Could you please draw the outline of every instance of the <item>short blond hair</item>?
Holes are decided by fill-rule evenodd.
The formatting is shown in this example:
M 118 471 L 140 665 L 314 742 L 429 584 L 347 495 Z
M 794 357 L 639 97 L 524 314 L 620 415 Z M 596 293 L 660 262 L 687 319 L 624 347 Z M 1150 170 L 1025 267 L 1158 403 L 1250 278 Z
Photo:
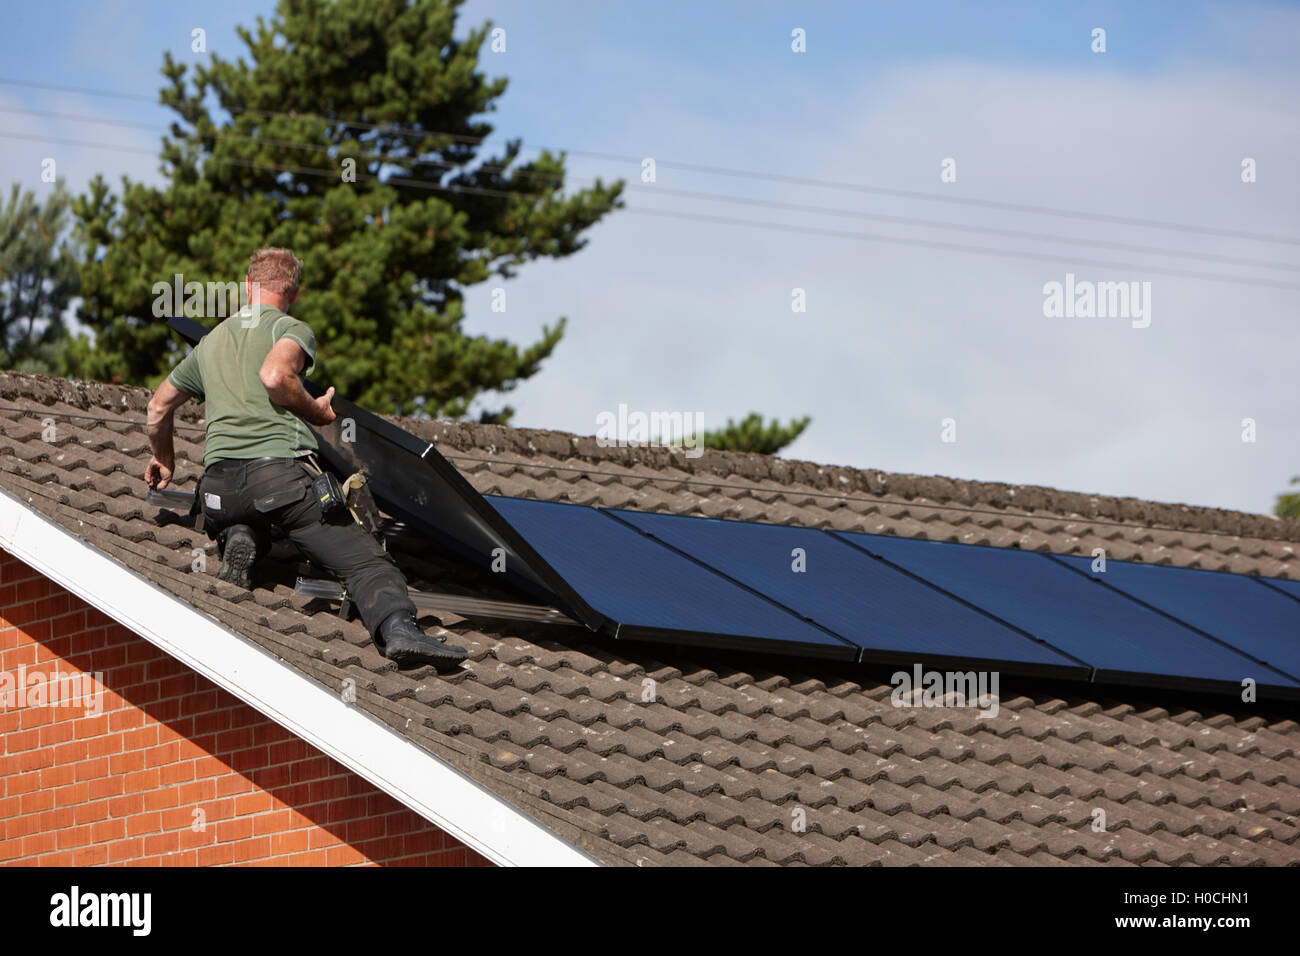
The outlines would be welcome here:
M 303 264 L 289 249 L 274 247 L 258 249 L 252 254 L 247 274 L 249 279 L 261 289 L 276 295 L 291 296 L 297 292 L 300 284 Z

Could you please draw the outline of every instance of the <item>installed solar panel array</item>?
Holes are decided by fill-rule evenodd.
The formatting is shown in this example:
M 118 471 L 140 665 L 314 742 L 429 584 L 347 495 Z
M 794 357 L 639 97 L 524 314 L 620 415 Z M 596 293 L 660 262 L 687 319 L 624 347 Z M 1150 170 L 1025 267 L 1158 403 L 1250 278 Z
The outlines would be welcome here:
M 1087 559 L 1012 550 L 719 520 L 639 513 L 480 495 L 430 444 L 336 396 L 339 423 L 316 431 L 326 463 L 342 474 L 364 469 L 379 505 L 475 563 L 505 561 L 506 573 L 518 586 L 594 630 L 620 637 L 739 648 L 833 659 L 972 669 L 1238 693 L 1248 677 L 1269 696 L 1300 699 L 1300 582 L 1113 562 L 1097 574 Z M 173 318 L 168 324 L 196 344 L 208 330 L 191 319 Z M 342 431 L 344 420 L 356 424 L 355 437 Z M 307 381 L 313 396 L 323 390 Z
M 1099 574 L 1087 559 L 1014 550 L 712 519 L 664 515 L 487 496 L 487 500 L 618 637 L 663 640 L 881 663 L 921 663 L 941 669 L 978 666 L 1012 673 L 1238 693 L 1247 677 L 1270 696 L 1300 698 L 1300 588 L 1293 582 L 1109 561 Z

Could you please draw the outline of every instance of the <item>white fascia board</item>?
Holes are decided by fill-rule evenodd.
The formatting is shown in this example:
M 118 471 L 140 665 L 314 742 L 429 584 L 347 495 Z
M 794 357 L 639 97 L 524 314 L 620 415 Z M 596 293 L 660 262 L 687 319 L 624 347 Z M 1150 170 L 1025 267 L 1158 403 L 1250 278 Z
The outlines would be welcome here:
M 501 865 L 538 866 L 592 866 L 599 862 L 475 781 L 331 691 L 278 660 L 273 655 L 135 573 L 0 488 L 0 547 L 309 743 L 479 853 Z

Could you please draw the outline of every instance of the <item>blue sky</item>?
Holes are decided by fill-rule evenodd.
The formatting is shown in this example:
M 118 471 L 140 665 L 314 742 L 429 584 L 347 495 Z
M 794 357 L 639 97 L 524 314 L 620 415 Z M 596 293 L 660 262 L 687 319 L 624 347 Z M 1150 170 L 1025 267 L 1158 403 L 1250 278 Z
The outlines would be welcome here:
M 566 261 L 534 263 L 507 284 L 507 313 L 489 311 L 490 284 L 470 290 L 468 330 L 527 342 L 560 314 L 570 319 L 568 336 L 542 373 L 510 394 L 518 424 L 594 433 L 598 414 L 619 407 L 702 412 L 709 427 L 756 409 L 768 416 L 812 415 L 812 428 L 784 454 L 815 461 L 1265 511 L 1300 464 L 1294 361 L 1300 291 L 1166 275 L 1157 266 L 1300 283 L 1298 247 L 659 168 L 658 185 L 865 213 L 916 217 L 1287 263 L 1291 270 L 1247 269 L 1169 257 L 1005 239 L 629 190 L 629 206 L 1060 255 L 1053 262 L 990 256 L 620 212 L 592 231 L 590 247 Z M 484 69 L 511 82 L 492 119 L 499 131 L 535 144 L 620 154 L 627 162 L 570 157 L 573 176 L 636 179 L 643 157 L 1279 235 L 1300 235 L 1300 126 L 1294 46 L 1300 32 L 1297 6 L 1241 3 L 709 3 L 472 3 L 463 7 L 462 26 L 490 19 L 507 31 L 507 53 L 484 55 Z M 154 94 L 163 49 L 190 61 L 190 30 L 205 28 L 209 48 L 230 59 L 243 52 L 233 28 L 271 10 L 271 3 L 51 2 L 11 8 L 0 42 L 0 77 Z M 160 133 L 0 111 L 0 142 L 0 180 L 39 188 L 39 161 L 50 154 L 76 189 L 94 172 L 157 179 L 151 156 L 39 141 L 50 136 L 153 149 Z M 1085 280 L 1152 282 L 1152 325 L 1143 330 L 1117 319 L 1046 318 L 1042 287 L 1070 272 Z M 0 110 L 39 110 L 165 124 L 169 115 L 156 105 L 0 84 Z M 1240 161 L 1257 159 L 1258 182 L 1240 182 Z M 940 161 L 956 158 L 957 182 L 940 183 Z M 793 27 L 807 31 L 807 53 L 790 51 Z M 1107 30 L 1106 53 L 1090 52 L 1093 28 Z M 808 312 L 791 312 L 792 289 L 805 289 Z M 957 442 L 941 441 L 941 422 L 956 421 Z M 1256 421 L 1256 442 L 1241 442 L 1244 418 Z

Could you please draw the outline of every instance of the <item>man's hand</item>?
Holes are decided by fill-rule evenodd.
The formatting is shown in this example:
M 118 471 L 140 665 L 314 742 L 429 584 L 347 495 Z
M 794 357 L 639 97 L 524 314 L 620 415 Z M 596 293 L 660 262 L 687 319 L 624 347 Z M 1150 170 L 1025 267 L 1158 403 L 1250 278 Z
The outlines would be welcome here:
M 334 387 L 329 387 L 323 395 L 311 402 L 312 414 L 306 421 L 313 426 L 322 427 L 331 423 L 337 418 L 336 414 L 332 408 L 331 402 L 335 392 Z
M 145 471 L 145 479 L 149 486 L 162 490 L 166 488 L 174 474 L 174 446 L 173 441 L 174 411 L 191 398 L 189 394 L 176 388 L 166 377 L 148 403 L 146 431 L 151 445 L 152 458 Z
M 170 459 L 164 461 L 155 456 L 151 460 L 145 471 L 145 479 L 150 488 L 165 490 L 173 477 L 174 469 L 174 460 Z

